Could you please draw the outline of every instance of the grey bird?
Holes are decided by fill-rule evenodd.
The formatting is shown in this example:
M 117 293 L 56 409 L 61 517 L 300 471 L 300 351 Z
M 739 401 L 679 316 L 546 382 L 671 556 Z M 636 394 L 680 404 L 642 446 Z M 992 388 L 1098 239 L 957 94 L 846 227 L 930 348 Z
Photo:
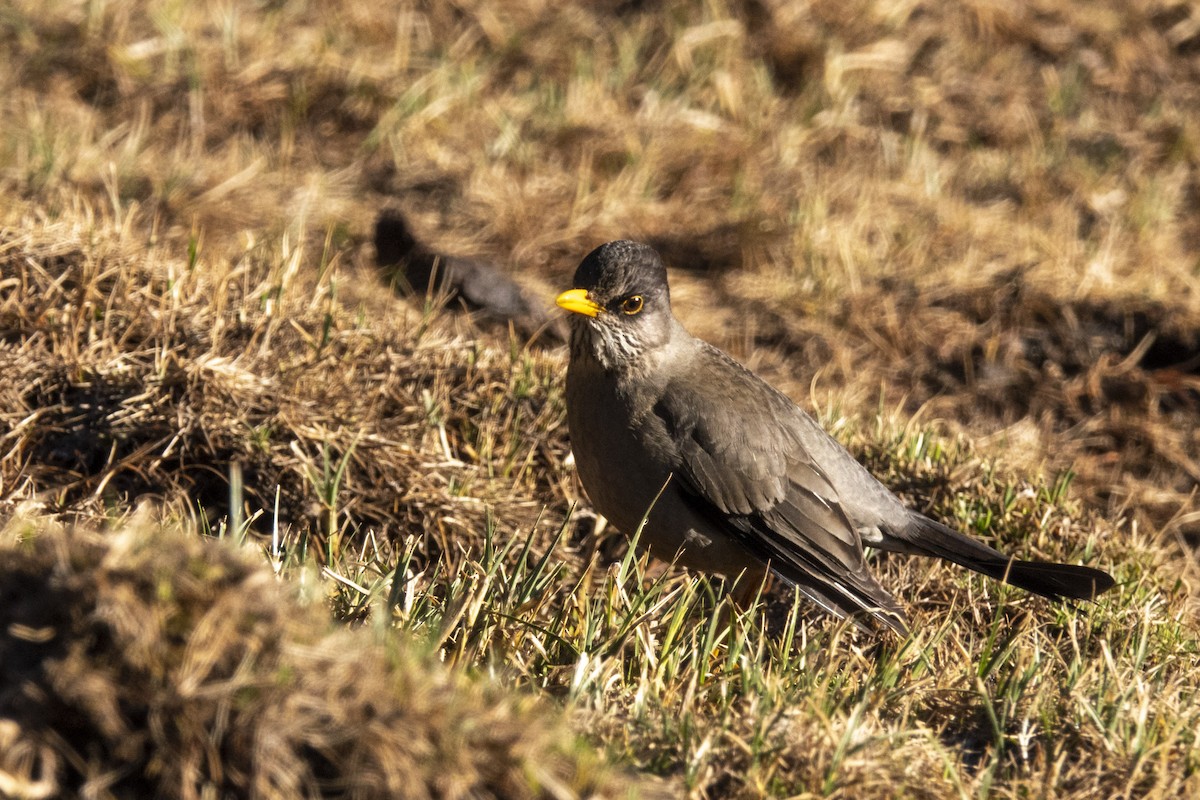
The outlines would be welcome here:
M 643 526 L 639 540 L 654 556 L 695 569 L 734 577 L 744 573 L 752 586 L 771 572 L 795 587 L 824 610 L 873 631 L 880 622 L 903 635 L 907 630 L 905 609 L 870 573 L 863 546 L 904 554 L 938 557 L 1049 598 L 1090 599 L 1115 585 L 1111 575 L 1091 567 L 1017 560 L 907 507 L 790 399 L 718 349 L 690 335 L 672 314 L 666 268 L 653 248 L 633 241 L 614 241 L 596 248 L 578 265 L 573 288 L 557 297 L 558 305 L 573 313 L 566 398 L 570 435 L 579 477 L 596 510 L 629 536 Z

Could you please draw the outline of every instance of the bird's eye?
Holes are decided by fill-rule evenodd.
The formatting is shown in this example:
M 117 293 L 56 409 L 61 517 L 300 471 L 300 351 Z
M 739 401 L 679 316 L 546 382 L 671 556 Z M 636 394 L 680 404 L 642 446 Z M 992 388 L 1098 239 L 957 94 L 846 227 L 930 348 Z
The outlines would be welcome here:
M 644 303 L 642 295 L 633 295 L 624 299 L 621 304 L 621 309 L 624 314 L 629 315 L 635 315 L 643 309 Z

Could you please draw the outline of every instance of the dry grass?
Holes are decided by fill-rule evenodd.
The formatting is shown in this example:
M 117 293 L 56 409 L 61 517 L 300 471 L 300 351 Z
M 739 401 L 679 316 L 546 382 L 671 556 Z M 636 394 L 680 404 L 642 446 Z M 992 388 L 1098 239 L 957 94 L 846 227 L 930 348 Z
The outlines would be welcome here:
M 206 267 L 160 249 L 136 251 L 127 225 L 99 221 L 84 230 L 59 222 L 30 220 L 21 232 L 13 231 L 0 258 L 13 279 L 2 313 L 12 337 L 0 356 L 12 380 L 3 387 L 8 433 L 3 461 L 6 493 L 35 500 L 49 510 L 100 513 L 127 498 L 148 496 L 187 503 L 193 512 L 228 515 L 228 469 L 239 463 L 251 509 L 280 509 L 274 522 L 304 533 L 303 548 L 326 552 L 349 527 L 372 526 L 380 536 L 427 530 L 428 518 L 458 517 L 458 527 L 478 528 L 487 502 L 504 506 L 507 519 L 534 521 L 543 503 L 532 500 L 539 486 L 558 479 L 566 444 L 552 433 L 562 427 L 555 371 L 550 362 L 514 349 L 484 348 L 417 310 L 388 310 L 388 325 L 368 324 L 363 311 L 344 308 L 337 300 L 339 278 L 331 267 L 322 281 L 297 278 L 298 257 L 248 251 L 235 263 Z
M 388 621 L 429 641 L 457 671 L 494 670 L 505 680 L 565 698 L 577 727 L 614 755 L 700 796 L 1168 796 L 1197 791 L 1195 500 L 1200 470 L 1200 18 L 1185 2 L 738 2 L 546 3 L 530 0 L 424 4 L 17 3 L 0 13 L 0 233 L 0 504 L 101 523 L 150 498 L 191 529 L 279 537 L 284 574 L 323 564 L 321 589 L 340 618 Z M 631 563 L 606 572 L 625 544 L 569 512 L 577 499 L 562 414 L 562 353 L 534 350 L 440 309 L 436 298 L 395 297 L 367 245 L 382 206 L 401 207 L 431 247 L 492 260 L 549 299 L 588 248 L 621 235 L 653 241 L 672 264 L 677 310 L 696 331 L 740 355 L 799 399 L 811 394 L 826 423 L 912 500 L 1023 554 L 1109 565 L 1125 584 L 1097 608 L 1058 609 L 925 563 L 879 562 L 925 624 L 911 642 L 878 646 L 808 617 L 765 633 L 758 619 L 716 616 L 716 587 L 671 573 L 650 581 Z
M 333 630 L 321 606 L 301 606 L 280 587 L 263 559 L 142 518 L 102 535 L 82 529 L 65 531 L 20 518 L 2 532 L 0 578 L 4 598 L 0 708 L 0 791 L 5 797 L 246 796 L 269 798 L 326 797 L 368 798 L 633 796 L 639 786 L 600 767 L 595 753 L 578 743 L 536 702 L 444 670 L 433 655 L 412 646 L 386 648 L 368 631 Z
M 176 256 L 192 238 L 204 271 L 239 261 L 256 244 L 311 271 L 358 261 L 377 206 L 394 199 L 433 244 L 498 260 L 544 289 L 560 285 L 581 251 L 616 235 L 648 239 L 695 278 L 682 294 L 701 332 L 758 358 L 763 369 L 803 391 L 818 364 L 831 388 L 870 403 L 883 385 L 889 405 L 921 408 L 977 432 L 1010 432 L 1030 447 L 1028 466 L 1075 467 L 1083 490 L 1112 509 L 1146 508 L 1157 525 L 1176 516 L 1200 473 L 1200 445 L 1188 422 L 1196 411 L 1198 198 L 1197 45 L 1196 22 L 1185 2 L 1147 3 L 917 4 L 865 2 L 568 5 L 525 2 L 468 4 L 449 9 L 281 5 L 253 12 L 219 5 L 56 4 L 12 7 L 6 39 L 14 68 L 6 79 L 5 182 L 10 226 L 30 212 L 72 216 L 82 203 L 123 218 L 131 204 Z M 340 301 L 358 302 L 363 280 L 343 280 Z M 1197 521 L 1185 516 L 1176 525 L 1191 537 Z

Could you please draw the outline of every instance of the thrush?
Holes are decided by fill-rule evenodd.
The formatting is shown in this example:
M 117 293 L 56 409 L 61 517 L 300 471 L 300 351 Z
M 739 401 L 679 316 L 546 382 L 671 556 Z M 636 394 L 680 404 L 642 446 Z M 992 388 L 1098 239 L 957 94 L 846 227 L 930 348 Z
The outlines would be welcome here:
M 597 248 L 584 258 L 574 276 L 574 287 L 558 296 L 558 305 L 571 312 L 570 354 L 566 391 L 569 431 L 579 477 L 596 510 L 629 536 L 641 528 L 639 542 L 656 556 L 694 569 L 757 581 L 773 572 L 827 612 L 873 630 L 881 623 L 903 635 L 908 630 L 905 609 L 871 574 L 863 548 L 940 558 L 1049 598 L 1092 599 L 1115 584 L 1110 574 L 1087 566 L 1016 560 L 934 519 L 910 509 L 790 399 L 717 348 L 689 334 L 672 313 L 666 268 L 654 249 L 633 241 L 613 241 Z

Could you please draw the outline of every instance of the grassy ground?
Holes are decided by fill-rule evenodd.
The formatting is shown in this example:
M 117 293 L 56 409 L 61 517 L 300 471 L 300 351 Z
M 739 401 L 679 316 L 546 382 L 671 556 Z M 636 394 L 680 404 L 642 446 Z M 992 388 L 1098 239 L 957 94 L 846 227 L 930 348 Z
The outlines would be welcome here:
M 1195 622 L 1200 454 L 1200 17 L 1184 2 L 903 2 L 385 3 L 17 3 L 0 11 L 0 313 L 0 496 L 12 540 L 71 520 L 87 531 L 245 535 L 283 577 L 283 592 L 315 594 L 345 623 L 370 623 L 417 652 L 402 670 L 479 687 L 479 711 L 447 712 L 446 737 L 464 736 L 465 717 L 513 719 L 535 694 L 537 742 L 560 740 L 546 706 L 609 758 L 656 781 L 628 786 L 568 747 L 581 767 L 483 785 L 508 796 L 670 791 L 705 796 L 1186 796 L 1200 791 L 1200 633 Z M 610 237 L 644 238 L 667 257 L 679 316 L 795 396 L 913 503 L 1020 554 L 1111 568 L 1122 584 L 1095 606 L 1060 608 L 929 562 L 878 559 L 877 568 L 914 611 L 913 638 L 876 643 L 775 596 L 766 615 L 725 612 L 719 584 L 633 560 L 621 536 L 595 527 L 572 474 L 562 407 L 563 352 L 534 348 L 425 299 L 399 296 L 374 264 L 370 229 L 382 206 L 400 207 L 431 246 L 493 261 L 550 302 L 584 252 Z M 215 776 L 161 772 L 135 748 L 98 755 L 79 743 L 113 734 L 105 713 L 80 713 L 70 735 L 42 728 L 10 679 L 0 699 L 0 734 L 21 757 L 2 765 L 0 793 L 112 777 L 113 796 L 153 778 L 180 796 Z M 387 695 L 396 666 L 367 655 L 360 673 L 331 669 L 324 704 L 340 689 Z M 274 625 L 295 648 L 315 648 L 317 615 L 284 611 Z M 360 756 L 345 752 L 309 777 L 330 795 Z M 44 702 L 99 706 L 51 681 Z M 81 585 L 113 581 L 83 558 Z M 84 682 L 88 662 L 46 662 Z M 128 728 L 148 715 L 115 702 Z M 38 631 L 19 621 L 5 648 Z M 155 522 L 126 520 L 147 499 Z M 91 636 L 103 619 L 56 636 Z

